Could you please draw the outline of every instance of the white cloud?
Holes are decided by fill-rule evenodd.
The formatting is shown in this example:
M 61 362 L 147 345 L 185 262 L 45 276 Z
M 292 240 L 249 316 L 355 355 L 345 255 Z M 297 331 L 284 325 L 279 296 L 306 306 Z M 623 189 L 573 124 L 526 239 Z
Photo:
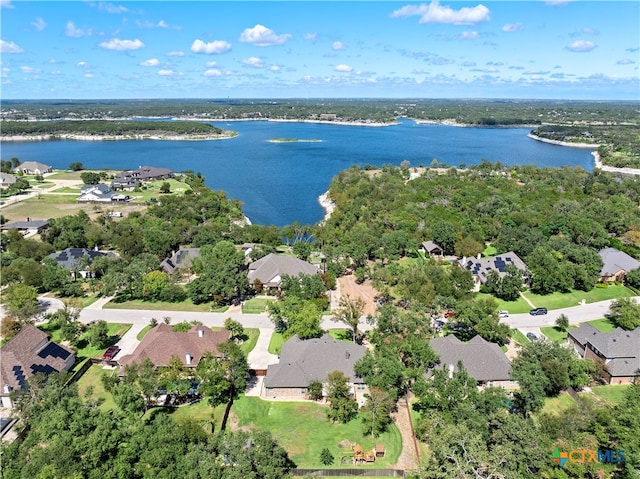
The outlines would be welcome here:
M 94 74 L 92 73 L 85 73 L 84 77 L 87 78 L 94 78 Z
M 111 40 L 99 43 L 99 46 L 104 49 L 117 51 L 136 50 L 144 47 L 144 43 L 138 39 L 132 40 L 121 40 L 116 38 Z
M 156 58 L 151 58 L 140 63 L 141 66 L 155 66 L 159 65 L 160 61 Z
M 98 4 L 98 8 L 103 11 L 114 14 L 118 14 L 127 12 L 128 10 L 127 8 L 121 5 L 116 5 L 106 2 L 99 2 Z
M 203 75 L 206 76 L 212 77 L 213 76 L 222 76 L 222 72 L 220 70 L 216 69 L 209 69 L 205 71 Z
M 566 46 L 567 50 L 575 52 L 587 52 L 592 50 L 597 47 L 593 42 L 587 41 L 579 40 L 571 43 Z
M 88 67 L 88 65 L 85 61 L 81 61 L 76 64 L 76 67 L 80 68 L 84 68 Z
M 281 67 L 278 65 L 273 65 L 269 67 L 269 69 L 270 71 L 277 72 L 281 70 Z
M 166 55 L 170 57 L 181 57 L 185 56 L 184 52 L 180 51 L 170 51 L 172 52 L 168 52 Z
M 489 9 L 481 4 L 474 7 L 464 7 L 458 10 L 454 10 L 449 7 L 441 6 L 438 0 L 433 0 L 429 5 L 408 5 L 396 10 L 391 14 L 392 18 L 415 16 L 420 16 L 419 24 L 429 23 L 448 24 L 462 25 L 460 24 L 473 24 L 484 21 L 488 21 L 490 18 Z
M 344 72 L 350 72 L 354 69 L 351 66 L 343 64 L 340 64 L 335 67 L 336 72 L 337 71 Z
M 5 40 L 0 40 L 0 53 L 23 53 L 23 49 L 13 42 L 3 41 Z
M 47 25 L 45 21 L 40 17 L 37 17 L 31 24 L 37 31 L 41 31 L 45 29 Z
M 520 23 L 517 23 L 513 24 L 507 24 L 503 25 L 502 30 L 504 32 L 513 32 L 518 31 L 522 29 L 522 25 Z
M 346 48 L 344 44 L 343 43 L 339 41 L 336 41 L 332 43 L 332 49 L 335 50 L 343 50 Z
M 79 38 L 85 36 L 89 36 L 93 33 L 92 29 L 82 29 L 76 27 L 73 21 L 68 21 L 66 25 L 65 35 L 70 37 Z
M 260 58 L 256 57 L 250 57 L 243 60 L 241 61 L 246 65 L 255 68 L 264 68 L 265 66 L 263 62 Z
M 274 31 L 260 24 L 256 24 L 255 27 L 245 29 L 241 34 L 239 40 L 241 42 L 250 43 L 256 46 L 266 46 L 279 45 L 284 43 L 292 36 L 288 34 L 277 35 Z
M 479 36 L 478 32 L 474 31 L 466 31 L 456 36 L 457 39 L 464 40 L 474 40 L 479 38 Z
M 156 73 L 160 76 L 179 76 L 183 74 L 179 72 L 175 72 L 172 70 L 160 70 Z
M 169 25 L 163 20 L 161 20 L 157 23 L 157 27 L 160 28 L 169 28 Z
M 207 43 L 197 38 L 193 43 L 191 47 L 191 51 L 195 53 L 204 54 L 219 54 L 227 52 L 231 49 L 231 44 L 225 41 L 219 40 Z
M 318 34 L 316 33 L 306 33 L 303 38 L 306 40 L 309 40 L 314 42 L 317 40 Z
M 616 62 L 616 64 L 620 65 L 624 65 L 635 64 L 635 61 L 627 59 L 623 59 Z
M 219 64 L 217 62 L 213 61 L 207 61 L 205 64 L 206 67 L 211 68 L 215 67 Z
M 14 5 L 12 5 L 10 0 L 0 0 L 0 7 L 5 8 L 14 8 Z
M 27 66 L 21 66 L 20 69 L 23 73 L 30 74 L 38 74 L 42 71 L 39 69 Z

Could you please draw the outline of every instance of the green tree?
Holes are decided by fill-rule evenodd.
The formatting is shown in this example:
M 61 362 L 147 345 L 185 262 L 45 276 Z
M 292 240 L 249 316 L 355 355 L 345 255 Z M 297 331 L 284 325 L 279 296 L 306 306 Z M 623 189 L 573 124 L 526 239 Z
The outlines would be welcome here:
M 327 414 L 328 418 L 333 422 L 347 423 L 354 418 L 358 411 L 358 407 L 357 403 L 350 393 L 349 382 L 349 378 L 344 375 L 341 371 L 333 371 L 327 375 L 326 383 L 327 399 L 330 405 Z
M 165 194 L 167 194 L 171 192 L 170 182 L 163 182 L 161 186 L 160 187 L 160 193 Z
M 322 332 L 320 325 L 322 313 L 312 301 L 305 301 L 293 296 L 289 296 L 280 301 L 271 302 L 268 306 L 269 317 L 275 325 L 277 331 L 281 332 L 286 339 L 296 335 L 302 339 L 308 339 L 321 336 Z
M 32 286 L 20 283 L 16 283 L 8 285 L 3 292 L 3 301 L 6 307 L 7 313 L 11 316 L 15 317 L 19 322 L 24 323 L 30 321 L 37 315 L 39 311 L 37 295 L 37 290 Z
M 338 308 L 334 312 L 331 319 L 337 322 L 341 322 L 345 324 L 351 329 L 352 339 L 355 343 L 359 339 L 358 328 L 359 323 L 364 311 L 364 300 L 361 298 L 355 298 L 353 299 L 348 295 L 340 297 Z
M 616 325 L 626 330 L 631 330 L 640 327 L 640 305 L 630 298 L 620 298 L 612 302 L 609 308 L 611 321 Z
M 569 320 L 567 316 L 563 313 L 556 319 L 555 324 L 558 329 L 563 332 L 567 331 L 569 327 Z
M 99 320 L 92 324 L 87 328 L 87 338 L 91 346 L 98 347 L 104 347 L 108 346 L 109 338 L 108 326 L 107 322 L 103 320 Z
M 320 454 L 320 461 L 323 465 L 328 466 L 332 465 L 334 463 L 335 459 L 333 455 L 329 450 L 328 448 L 323 448 Z
M 364 434 L 371 434 L 372 437 L 376 437 L 387 429 L 388 425 L 392 423 L 390 414 L 396 405 L 390 395 L 384 390 L 377 388 L 372 388 L 369 394 L 365 395 L 366 401 L 360 411 L 362 417 Z
M 311 400 L 318 401 L 323 398 L 323 390 L 324 386 L 320 380 L 314 379 L 309 384 L 307 388 L 308 395 Z
M 169 276 L 163 271 L 159 271 L 152 271 L 146 274 L 143 279 L 143 295 L 153 301 L 160 299 L 160 295 L 169 282 Z
M 84 166 L 82 162 L 73 162 L 69 164 L 69 169 L 73 171 L 80 171 L 84 169 Z
M 93 172 L 89 172 L 87 171 L 80 174 L 81 179 L 85 185 L 94 185 L 99 183 L 102 177 L 100 173 Z
M 231 340 L 242 341 L 247 338 L 244 327 L 239 321 L 236 321 L 231 318 L 227 318 L 224 322 L 224 328 L 231 332 Z

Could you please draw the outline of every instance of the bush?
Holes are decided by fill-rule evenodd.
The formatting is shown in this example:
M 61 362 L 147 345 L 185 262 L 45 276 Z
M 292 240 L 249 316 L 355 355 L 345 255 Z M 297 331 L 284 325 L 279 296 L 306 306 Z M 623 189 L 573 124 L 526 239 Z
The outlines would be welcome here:
M 179 303 L 187 299 L 187 292 L 184 287 L 176 284 L 167 284 L 160 292 L 159 297 L 160 301 L 175 303 Z

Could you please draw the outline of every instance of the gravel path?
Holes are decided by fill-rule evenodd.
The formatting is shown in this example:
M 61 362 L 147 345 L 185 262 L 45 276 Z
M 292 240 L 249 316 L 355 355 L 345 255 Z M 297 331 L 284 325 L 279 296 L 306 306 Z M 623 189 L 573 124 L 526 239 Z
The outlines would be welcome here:
M 397 411 L 391 414 L 392 419 L 400 431 L 402 439 L 402 451 L 397 463 L 395 464 L 395 468 L 407 471 L 412 471 L 417 470 L 420 461 L 415 446 L 413 429 L 411 425 L 410 412 L 408 402 L 403 398 L 397 402 Z

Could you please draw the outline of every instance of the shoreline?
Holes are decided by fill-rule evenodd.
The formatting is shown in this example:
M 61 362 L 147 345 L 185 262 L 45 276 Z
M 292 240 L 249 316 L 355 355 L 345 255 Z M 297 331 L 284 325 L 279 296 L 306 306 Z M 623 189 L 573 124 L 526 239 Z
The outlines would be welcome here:
M 0 136 L 0 141 L 5 142 L 34 142 L 57 141 L 141 141 L 146 140 L 169 141 L 206 141 L 230 139 L 234 138 L 238 135 L 234 131 L 234 134 L 227 134 L 212 136 L 207 135 L 201 136 L 196 135 L 192 136 L 176 135 L 151 135 L 143 134 L 121 135 L 89 135 L 65 134 L 20 135 L 8 136 Z
M 602 145 L 593 143 L 592 144 L 586 143 L 578 143 L 568 142 L 557 140 L 553 140 L 540 137 L 530 133 L 526 136 L 534 140 L 555 145 L 562 146 L 578 148 L 587 149 L 596 149 Z
M 329 196 L 329 191 L 327 191 L 318 197 L 318 201 L 325 213 L 322 222 L 329 220 L 332 214 L 336 207 L 335 203 Z

